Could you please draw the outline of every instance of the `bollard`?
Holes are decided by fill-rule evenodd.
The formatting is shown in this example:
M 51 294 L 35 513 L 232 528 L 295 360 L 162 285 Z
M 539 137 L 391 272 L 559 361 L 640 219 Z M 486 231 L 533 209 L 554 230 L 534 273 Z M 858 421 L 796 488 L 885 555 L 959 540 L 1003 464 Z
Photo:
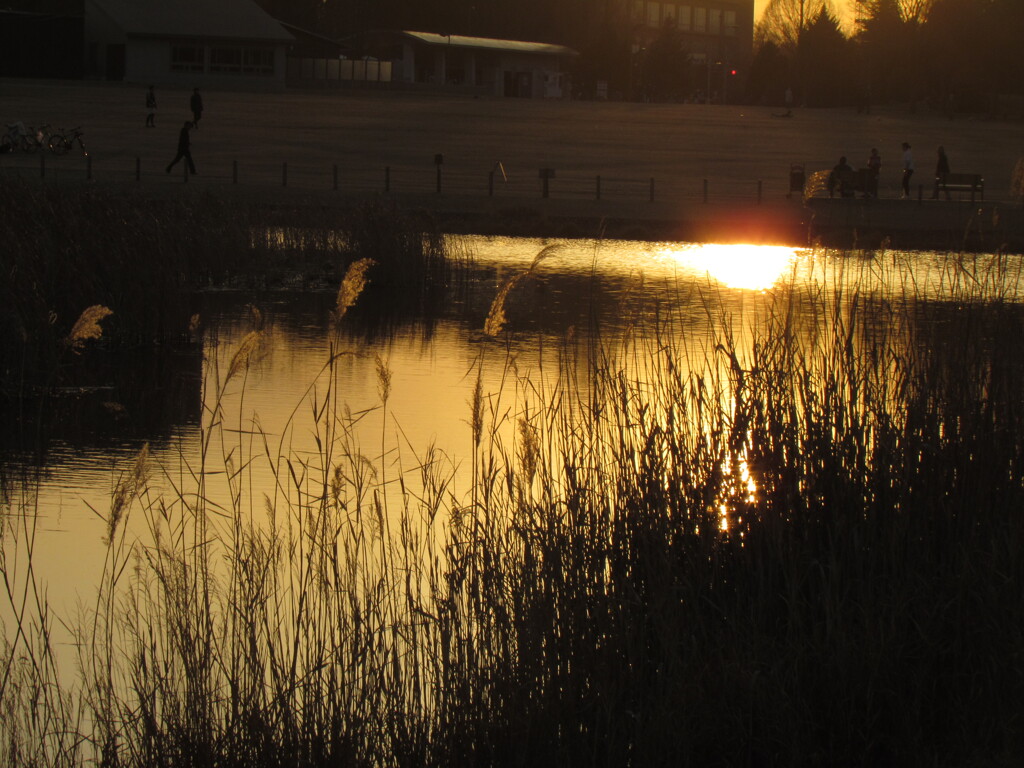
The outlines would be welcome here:
M 141 158 L 138 156 L 136 156 L 135 161 L 136 161 L 135 178 L 136 182 L 141 182 Z
M 655 200 L 655 179 L 652 177 L 649 184 L 649 201 L 653 203 Z
M 440 164 L 436 166 L 436 193 L 441 195 L 442 189 L 442 177 L 441 166 Z
M 285 187 L 287 186 L 287 162 L 282 162 L 282 186 Z
M 337 164 L 333 164 L 333 191 L 338 191 L 338 168 Z
M 703 183 L 703 201 L 705 204 L 708 203 L 709 195 L 709 189 L 708 180 L 704 178 Z
M 390 192 L 390 167 L 386 165 L 385 170 L 385 192 Z
M 555 177 L 555 170 L 551 168 L 541 168 L 539 172 L 539 176 L 542 180 L 542 197 L 546 200 L 549 196 L 549 180 Z
M 441 195 L 442 187 L 442 182 L 441 167 L 444 162 L 443 154 L 437 153 L 434 157 L 434 163 L 436 167 L 436 193 Z
M 599 174 L 596 178 L 596 199 L 600 201 L 602 193 L 601 184 L 601 177 Z
M 762 202 L 763 196 L 763 184 L 762 180 L 758 180 L 757 185 L 757 203 L 759 206 Z
M 233 160 L 232 165 L 232 183 L 237 185 L 238 181 L 238 164 L 237 160 Z

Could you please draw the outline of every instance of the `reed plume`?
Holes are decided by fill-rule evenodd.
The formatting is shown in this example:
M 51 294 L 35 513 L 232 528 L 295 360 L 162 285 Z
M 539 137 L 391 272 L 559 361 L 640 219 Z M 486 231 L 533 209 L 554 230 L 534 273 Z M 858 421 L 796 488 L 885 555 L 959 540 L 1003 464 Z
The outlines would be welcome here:
M 499 288 L 492 303 L 485 322 L 483 331 L 485 335 L 494 337 L 501 333 L 507 321 L 505 310 L 507 299 L 512 290 L 522 281 L 534 275 L 540 263 L 558 252 L 562 246 L 558 244 L 553 244 L 545 247 L 536 255 L 530 266 L 525 272 L 514 275 L 506 280 Z
M 110 511 L 107 521 L 107 530 L 104 542 L 109 545 L 113 543 L 117 528 L 132 500 L 146 485 L 149 474 L 149 444 L 145 443 L 137 456 L 130 472 L 120 478 L 112 495 Z
M 92 305 L 82 312 L 71 331 L 65 339 L 65 346 L 77 354 L 84 346 L 86 341 L 92 339 L 100 339 L 102 335 L 102 329 L 99 322 L 114 313 L 110 309 L 102 305 Z
M 371 258 L 362 258 L 350 264 L 343 279 L 338 292 L 335 313 L 335 322 L 339 322 L 355 303 L 368 282 L 366 274 L 369 269 L 377 263 Z
M 811 173 L 807 179 L 804 189 L 803 198 L 805 202 L 819 192 L 825 192 L 828 188 L 828 180 L 831 172 L 827 170 L 820 170 Z

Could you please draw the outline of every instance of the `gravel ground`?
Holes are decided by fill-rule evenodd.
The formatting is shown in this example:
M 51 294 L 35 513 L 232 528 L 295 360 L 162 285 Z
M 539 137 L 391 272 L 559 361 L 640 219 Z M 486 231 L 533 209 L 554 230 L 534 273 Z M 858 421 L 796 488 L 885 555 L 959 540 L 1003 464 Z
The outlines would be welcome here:
M 540 195 L 539 168 L 554 168 L 550 196 L 596 198 L 599 175 L 603 197 L 646 197 L 654 178 L 660 200 L 701 197 L 706 179 L 712 198 L 754 197 L 760 180 L 765 199 L 783 198 L 788 190 L 790 164 L 802 164 L 808 171 L 830 168 L 843 153 L 854 167 L 863 166 L 871 147 L 878 147 L 883 158 L 881 197 L 898 195 L 900 143 L 913 144 L 918 171 L 915 183 L 929 184 L 937 145 L 945 145 L 954 171 L 983 173 L 988 200 L 1009 198 L 1013 166 L 1024 153 L 1020 122 L 962 118 L 949 120 L 926 111 L 879 109 L 864 115 L 847 109 L 799 110 L 782 119 L 763 107 L 545 101 L 370 90 L 332 90 L 267 92 L 204 90 L 205 114 L 193 136 L 193 153 L 199 173 L 192 184 L 231 183 L 237 171 L 238 183 L 331 189 L 336 166 L 340 190 L 383 189 L 387 167 L 392 191 L 433 192 L 437 177 L 434 156 L 442 153 L 445 192 L 487 195 L 489 172 L 495 171 L 496 195 Z M 0 80 L 0 121 L 84 128 L 94 179 L 134 180 L 137 164 L 143 180 L 155 184 L 181 183 L 179 173 L 167 178 L 162 168 L 174 155 L 179 128 L 188 117 L 189 88 L 158 87 L 157 128 L 145 128 L 145 87 L 118 83 L 17 80 Z M 61 158 L 45 155 L 47 178 L 82 175 L 84 161 L 79 155 Z M 39 175 L 39 159 L 22 154 L 0 156 L 0 174 Z

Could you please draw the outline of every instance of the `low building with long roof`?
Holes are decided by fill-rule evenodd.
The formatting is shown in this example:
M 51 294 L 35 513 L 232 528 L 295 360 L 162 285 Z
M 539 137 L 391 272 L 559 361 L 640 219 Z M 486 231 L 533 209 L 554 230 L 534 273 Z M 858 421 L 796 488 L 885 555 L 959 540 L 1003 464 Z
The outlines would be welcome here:
M 238 86 L 249 83 L 284 86 L 287 48 L 295 40 L 284 28 L 252 0 L 85 0 L 85 71 L 87 76 L 141 83 L 178 83 L 196 86 L 214 84 Z
M 530 98 L 561 98 L 570 96 L 568 65 L 578 55 L 576 51 L 563 45 L 415 31 L 382 31 L 369 32 L 365 37 L 368 51 L 378 58 L 393 61 L 392 82 L 444 88 L 460 88 L 489 95 Z

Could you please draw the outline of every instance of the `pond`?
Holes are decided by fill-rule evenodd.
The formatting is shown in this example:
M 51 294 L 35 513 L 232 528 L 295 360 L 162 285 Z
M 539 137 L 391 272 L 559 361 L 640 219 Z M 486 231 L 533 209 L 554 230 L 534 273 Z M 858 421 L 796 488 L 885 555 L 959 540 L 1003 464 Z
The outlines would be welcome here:
M 454 284 L 440 313 L 395 319 L 355 307 L 336 333 L 331 330 L 336 286 L 301 292 L 212 292 L 201 296 L 202 349 L 173 356 L 153 373 L 109 390 L 78 394 L 76 416 L 53 425 L 36 489 L 26 498 L 14 497 L 10 508 L 31 513 L 35 538 L 34 565 L 57 612 L 67 615 L 90 596 L 105 556 L 104 539 L 112 494 L 145 444 L 160 487 L 173 492 L 202 466 L 219 465 L 206 490 L 219 510 L 231 511 L 224 468 L 246 463 L 248 505 L 258 509 L 275 485 L 279 466 L 253 456 L 310 456 L 322 447 L 309 415 L 331 395 L 344 407 L 352 448 L 391 476 L 385 486 L 421 468 L 425 452 L 444 457 L 455 479 L 451 498 L 461 497 L 473 446 L 473 399 L 478 383 L 491 419 L 512 431 L 526 390 L 551 390 L 564 370 L 566 355 L 579 362 L 594 354 L 593 342 L 613 347 L 627 334 L 669 334 L 701 361 L 714 360 L 723 342 L 749 352 L 745 338 L 784 303 L 799 307 L 793 296 L 833 298 L 854 292 L 877 301 L 953 301 L 965 287 L 1015 302 L 1019 299 L 1016 265 L 1005 257 L 971 256 L 969 264 L 943 254 L 878 252 L 852 255 L 792 247 L 610 241 L 552 241 L 518 238 L 463 237 L 458 244 L 474 258 L 468 275 Z M 515 282 L 504 303 L 505 322 L 501 330 L 485 335 L 485 323 L 501 285 L 517 275 L 527 276 Z M 260 328 L 259 345 L 226 383 L 233 358 L 254 327 Z M 215 421 L 224 427 L 212 443 L 203 431 Z M 389 381 L 386 406 L 382 401 L 382 370 Z M 806 301 L 810 314 L 821 313 L 821 303 Z M 149 393 L 123 391 L 144 386 Z

